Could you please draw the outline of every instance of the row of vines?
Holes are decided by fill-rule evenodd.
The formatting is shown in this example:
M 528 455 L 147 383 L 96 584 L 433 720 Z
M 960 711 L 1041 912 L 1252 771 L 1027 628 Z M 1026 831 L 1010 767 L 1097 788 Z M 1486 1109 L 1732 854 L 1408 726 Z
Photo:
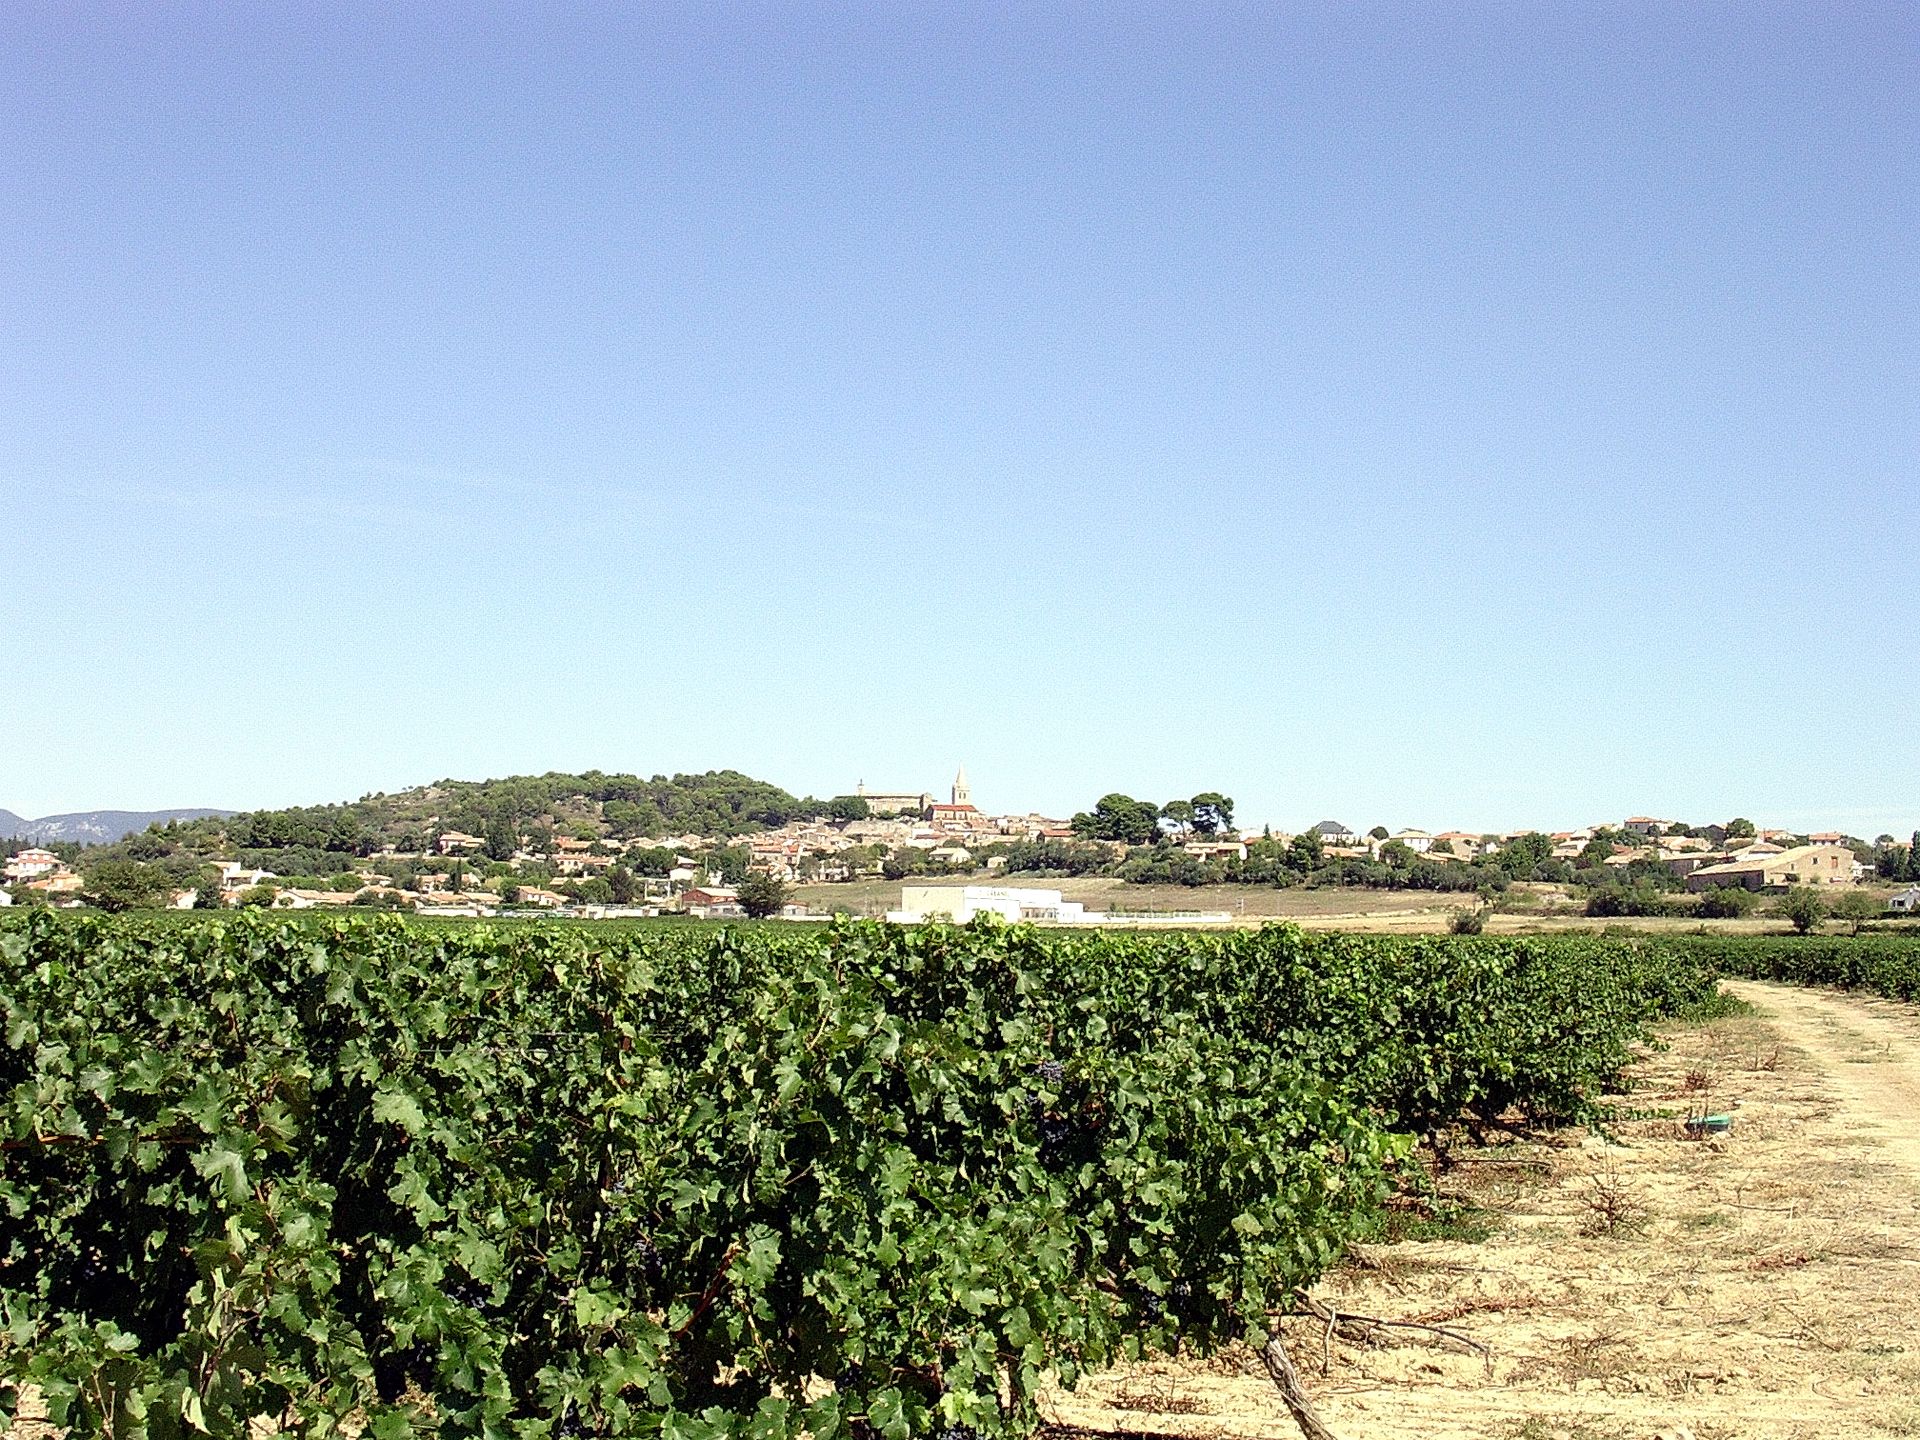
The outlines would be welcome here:
M 426 928 L 399 921 L 214 917 L 188 925 L 40 913 L 0 923 L 0 1413 L 30 1385 L 73 1433 L 242 1436 L 259 1417 L 308 1435 L 654 1435 L 683 1440 L 1019 1435 L 1032 1429 L 1042 1376 L 1065 1382 L 1129 1356 L 1255 1340 L 1407 1178 L 1413 1145 L 1477 1118 L 1587 1119 L 1649 1020 L 1703 1002 L 1713 987 L 1704 962 L 1617 939 L 1309 936 L 1286 926 L 1229 935 L 1068 934 L 1013 927 L 594 932 L 560 927 Z
M 1908 932 L 1847 936 L 1680 936 L 1667 942 L 1686 958 L 1727 975 L 1798 984 L 1861 990 L 1902 1001 L 1920 1001 L 1920 934 Z

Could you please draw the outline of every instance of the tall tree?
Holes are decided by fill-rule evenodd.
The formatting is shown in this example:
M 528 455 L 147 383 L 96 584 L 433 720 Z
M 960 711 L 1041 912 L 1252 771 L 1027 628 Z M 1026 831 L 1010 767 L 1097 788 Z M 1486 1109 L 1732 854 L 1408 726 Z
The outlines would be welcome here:
M 762 919 L 777 915 L 788 901 L 789 891 L 784 882 L 767 873 L 754 873 L 743 880 L 737 888 L 738 900 L 748 917 Z
M 167 878 L 155 867 L 132 860 L 105 860 L 86 873 L 83 899 L 100 909 L 116 912 L 158 905 L 163 901 Z
M 492 860 L 505 861 L 511 859 L 518 847 L 518 834 L 510 818 L 503 814 L 496 814 L 488 824 L 485 835 L 484 853 Z
M 1517 837 L 1500 852 L 1497 861 L 1500 867 L 1516 878 L 1526 878 L 1551 857 L 1554 846 L 1551 838 L 1539 832 L 1528 832 Z
M 1325 861 L 1325 846 L 1318 831 L 1310 829 L 1292 837 L 1287 852 L 1287 863 L 1291 868 L 1305 872 L 1309 872 L 1320 867 Z
M 1788 889 L 1778 903 L 1779 913 L 1789 920 L 1797 932 L 1804 934 L 1810 933 L 1820 925 L 1827 913 L 1827 906 L 1823 898 L 1811 887 L 1800 886 Z
M 1071 822 L 1076 833 L 1086 838 L 1120 842 L 1130 845 L 1151 844 L 1159 834 L 1159 810 L 1156 805 L 1115 792 L 1102 797 L 1091 812 L 1076 813 Z
M 1203 792 L 1191 798 L 1194 828 L 1202 834 L 1210 836 L 1232 828 L 1233 799 L 1218 792 Z

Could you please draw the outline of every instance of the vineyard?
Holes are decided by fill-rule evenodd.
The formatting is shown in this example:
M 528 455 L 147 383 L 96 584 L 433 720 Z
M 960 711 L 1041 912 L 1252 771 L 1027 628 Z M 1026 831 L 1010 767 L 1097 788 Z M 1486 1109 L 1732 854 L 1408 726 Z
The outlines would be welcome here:
M 1675 937 L 1671 943 L 1690 958 L 1723 974 L 1762 980 L 1860 990 L 1903 1001 L 1920 1000 L 1920 934 L 1865 934 L 1851 937 L 1785 936 L 1750 937 L 1708 936 Z
M 0 1204 L 0 1411 L 11 1414 L 27 1385 L 73 1433 L 242 1436 L 259 1417 L 305 1434 L 643 1435 L 685 1440 L 1020 1435 L 1034 1428 L 1038 1390 L 1143 1354 L 1268 1340 L 1273 1320 L 1424 1172 L 1413 1155 L 1505 1118 L 1586 1121 L 1652 1020 L 1707 1003 L 1717 957 L 1616 939 L 1310 936 L 1286 927 L 1213 936 L 838 924 L 822 931 L 427 928 L 399 922 L 220 917 L 184 924 L 38 913 L 0 922 Z

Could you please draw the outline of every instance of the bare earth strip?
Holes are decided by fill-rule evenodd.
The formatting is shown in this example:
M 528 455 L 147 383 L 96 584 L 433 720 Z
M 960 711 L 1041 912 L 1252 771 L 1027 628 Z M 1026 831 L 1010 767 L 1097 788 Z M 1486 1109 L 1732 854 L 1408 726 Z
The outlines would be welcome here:
M 1315 1294 L 1343 1310 L 1455 1327 L 1492 1351 L 1491 1361 L 1445 1341 L 1401 1331 L 1374 1343 L 1349 1342 L 1312 1321 L 1290 1321 L 1288 1341 L 1324 1419 L 1339 1436 L 1464 1440 L 1468 1437 L 1763 1437 L 1768 1440 L 1920 1435 L 1920 1010 L 1858 997 L 1742 982 L 1731 986 L 1762 1013 L 1671 1033 L 1671 1049 L 1647 1058 L 1624 1105 L 1658 1117 L 1617 1122 L 1611 1142 L 1585 1134 L 1480 1154 L 1441 1181 L 1504 1216 L 1492 1239 L 1369 1246 L 1361 1263 L 1325 1280 Z M 1058 1422 L 1077 1427 L 1208 1437 L 1275 1437 L 1297 1433 L 1253 1355 L 1229 1355 L 1205 1364 L 1165 1361 L 1104 1376 L 1050 1402 Z M 1685 1140 L 1679 1121 L 1690 1109 L 1733 1113 L 1734 1129 L 1725 1139 Z M 1604 1190 L 1623 1199 L 1630 1211 L 1609 1235 L 1599 1201 Z

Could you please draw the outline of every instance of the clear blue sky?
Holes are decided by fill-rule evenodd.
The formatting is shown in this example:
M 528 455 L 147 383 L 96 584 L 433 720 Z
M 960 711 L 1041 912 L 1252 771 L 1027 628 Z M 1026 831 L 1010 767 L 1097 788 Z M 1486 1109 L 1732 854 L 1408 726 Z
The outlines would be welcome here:
M 734 766 L 804 792 L 945 785 L 963 759 L 983 806 L 1068 812 L 1115 788 L 1157 800 L 1222 787 L 1245 820 L 1500 828 L 1652 813 L 1905 832 L 1920 822 L 1920 102 L 1920 20 L 1906 4 L 825 6 L 329 4 L 10 5 L 0 23 L 0 568 L 9 596 L 0 805 L 17 810 L 318 802 L 440 778 L 593 767 L 649 773 Z

